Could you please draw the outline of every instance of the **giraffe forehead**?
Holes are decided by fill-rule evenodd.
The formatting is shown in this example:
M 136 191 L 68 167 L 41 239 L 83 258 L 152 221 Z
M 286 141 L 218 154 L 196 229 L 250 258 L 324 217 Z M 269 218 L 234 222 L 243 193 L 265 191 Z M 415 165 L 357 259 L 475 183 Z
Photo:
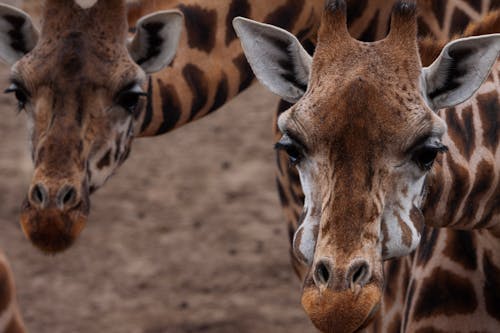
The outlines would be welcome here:
M 387 146 L 394 142 L 397 143 L 410 136 L 415 132 L 420 132 L 426 128 L 432 127 L 432 118 L 419 94 L 411 88 L 411 82 L 407 81 L 402 83 L 399 89 L 390 90 L 366 77 L 359 76 L 346 83 L 333 84 L 325 82 L 316 85 L 312 85 L 307 95 L 280 122 L 284 124 L 284 128 L 291 128 L 299 132 L 305 137 L 306 141 L 310 138 L 329 145 L 343 143 L 351 147 L 355 147 L 357 141 L 362 149 L 379 146 Z

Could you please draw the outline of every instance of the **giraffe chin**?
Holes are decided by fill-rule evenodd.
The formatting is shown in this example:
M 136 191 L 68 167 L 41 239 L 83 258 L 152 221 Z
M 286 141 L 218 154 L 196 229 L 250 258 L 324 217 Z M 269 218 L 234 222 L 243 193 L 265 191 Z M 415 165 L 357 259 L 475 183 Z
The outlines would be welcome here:
M 339 292 L 326 289 L 321 291 L 315 287 L 308 287 L 304 289 L 302 296 L 302 305 L 313 323 L 321 332 L 328 333 L 349 333 L 356 332 L 365 327 L 372 321 L 379 309 L 381 299 L 382 291 L 376 284 L 372 283 L 365 286 L 356 294 L 349 289 Z
M 37 210 L 31 206 L 26 199 L 23 204 L 20 222 L 23 231 L 25 235 L 31 242 L 36 247 L 46 254 L 55 254 L 63 251 L 69 248 L 75 241 L 85 226 L 87 221 L 89 209 L 87 204 L 81 204 L 71 210 L 63 213 L 56 208 L 48 208 L 43 210 Z

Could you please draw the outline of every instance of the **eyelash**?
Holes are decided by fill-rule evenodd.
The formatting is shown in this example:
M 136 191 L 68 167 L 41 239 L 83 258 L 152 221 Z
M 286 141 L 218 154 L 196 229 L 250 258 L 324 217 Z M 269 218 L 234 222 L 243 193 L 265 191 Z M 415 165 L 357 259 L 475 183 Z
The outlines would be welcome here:
M 18 102 L 17 108 L 19 112 L 23 110 L 28 102 L 30 96 L 22 85 L 16 82 L 12 82 L 12 83 L 4 92 L 4 93 L 9 94 L 14 93 L 16 98 Z
M 302 160 L 304 156 L 303 149 L 301 146 L 287 136 L 284 136 L 280 141 L 275 144 L 275 149 L 285 151 L 288 155 L 290 163 L 290 165 L 295 166 L 299 164 Z
M 412 154 L 412 161 L 423 171 L 430 171 L 434 163 L 436 158 L 439 153 L 444 153 L 448 151 L 448 148 L 444 145 L 440 143 L 435 143 L 433 144 L 425 144 L 415 149 Z
M 141 97 L 143 96 L 147 96 L 147 93 L 143 92 L 138 84 L 134 84 L 130 86 L 129 84 L 130 88 L 125 88 L 119 93 L 115 99 L 115 103 L 123 108 L 132 114 L 136 111 Z

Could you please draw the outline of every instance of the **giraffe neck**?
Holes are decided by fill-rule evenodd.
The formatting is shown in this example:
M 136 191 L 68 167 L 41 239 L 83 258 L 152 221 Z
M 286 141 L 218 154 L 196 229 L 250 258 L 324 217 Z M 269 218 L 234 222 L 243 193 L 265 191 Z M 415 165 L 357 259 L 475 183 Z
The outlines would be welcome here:
M 17 305 L 15 290 L 12 273 L 6 258 L 0 250 L 0 333 L 22 333 L 26 332 L 18 310 Z
M 233 30 L 232 19 L 236 16 L 243 16 L 280 26 L 295 33 L 300 39 L 305 40 L 313 34 L 318 26 L 323 4 L 322 0 L 307 1 L 303 0 L 276 0 L 253 2 L 246 0 L 223 0 L 189 1 L 159 0 L 157 1 L 144 1 L 139 4 L 130 4 L 130 21 L 155 10 L 174 8 L 180 9 L 184 13 L 186 30 L 183 34 L 177 54 L 171 66 L 149 78 L 149 95 L 148 102 L 135 130 L 141 136 L 150 136 L 162 134 L 213 112 L 250 85 L 253 79 L 253 75 Z
M 429 191 L 424 207 L 426 223 L 438 227 L 451 227 L 461 229 L 498 228 L 500 220 L 500 151 L 499 147 L 500 127 L 500 119 L 498 115 L 500 104 L 498 93 L 500 89 L 500 64 L 498 60 L 490 77 L 473 99 L 455 108 L 447 110 L 442 110 L 438 113 L 447 123 L 448 131 L 444 139 L 445 144 L 449 147 L 449 153 L 442 157 L 429 179 Z
M 427 180 L 429 184 L 427 198 L 424 205 L 424 212 L 427 224 L 438 227 L 451 227 L 461 229 L 500 228 L 500 118 L 498 114 L 500 107 L 500 62 L 497 61 L 489 77 L 472 99 L 454 108 L 439 111 L 439 115 L 445 120 L 448 130 L 443 140 L 449 148 L 449 153 L 441 157 L 432 173 Z M 500 9 L 491 13 L 478 24 L 471 24 L 465 33 L 469 36 L 500 32 Z

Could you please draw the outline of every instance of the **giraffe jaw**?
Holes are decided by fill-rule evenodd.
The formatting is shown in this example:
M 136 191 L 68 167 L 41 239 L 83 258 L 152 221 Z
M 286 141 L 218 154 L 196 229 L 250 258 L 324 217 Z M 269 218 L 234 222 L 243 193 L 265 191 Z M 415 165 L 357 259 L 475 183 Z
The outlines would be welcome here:
M 32 206 L 26 198 L 23 203 L 20 221 L 22 229 L 25 235 L 32 243 L 32 244 L 43 252 L 49 254 L 55 254 L 63 251 L 69 248 L 75 241 L 85 226 L 87 221 L 90 207 L 89 200 L 83 200 L 77 207 L 63 213 L 53 206 L 43 210 L 38 210 Z
M 358 291 L 354 292 L 352 290 L 334 291 L 329 289 L 321 290 L 313 286 L 305 287 L 302 296 L 302 304 L 309 317 L 315 326 L 322 332 L 326 333 L 335 332 L 335 333 L 344 332 L 349 333 L 356 332 L 370 324 L 378 311 L 381 302 L 382 290 L 376 283 L 370 283 Z

